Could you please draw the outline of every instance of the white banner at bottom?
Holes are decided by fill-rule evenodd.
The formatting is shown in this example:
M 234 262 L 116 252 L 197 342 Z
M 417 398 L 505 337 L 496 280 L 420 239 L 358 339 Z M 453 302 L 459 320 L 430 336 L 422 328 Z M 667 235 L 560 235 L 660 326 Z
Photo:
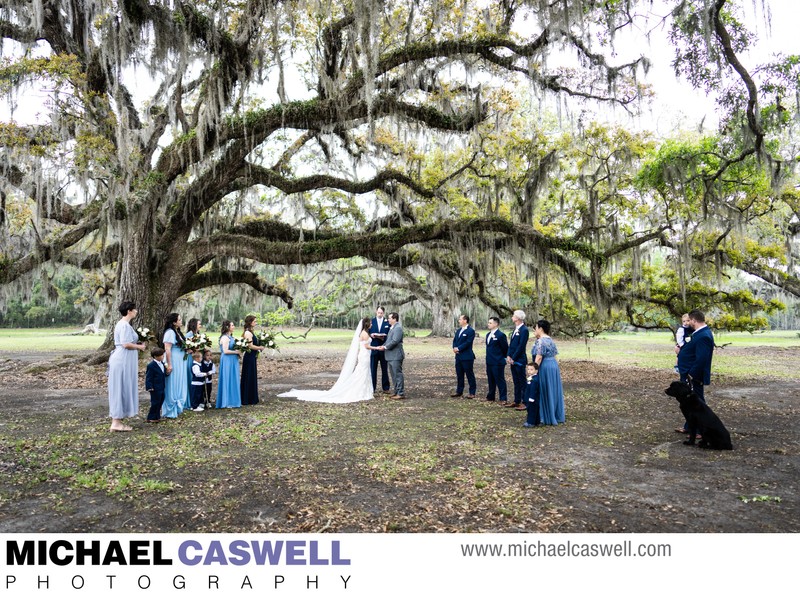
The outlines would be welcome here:
M 211 593 L 272 592 L 357 593 L 496 592 L 510 589 L 532 591 L 544 588 L 587 588 L 601 592 L 671 592 L 714 584 L 714 591 L 777 590 L 794 578 L 790 556 L 800 542 L 797 534 L 634 534 L 630 535 L 468 534 L 147 534 L 141 535 L 119 534 L 5 534 L 2 539 L 1 592 L 28 594 L 32 592 L 140 594 L 144 592 Z

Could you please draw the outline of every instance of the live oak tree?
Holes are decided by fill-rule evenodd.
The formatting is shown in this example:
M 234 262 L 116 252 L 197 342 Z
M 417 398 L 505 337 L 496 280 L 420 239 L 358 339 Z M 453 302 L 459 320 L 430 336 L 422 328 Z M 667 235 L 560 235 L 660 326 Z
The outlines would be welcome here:
M 242 283 L 291 303 L 291 296 L 248 270 L 250 261 L 272 264 L 312 263 L 357 255 L 380 258 L 406 244 L 445 239 L 463 232 L 508 232 L 507 220 L 450 220 L 383 231 L 332 230 L 309 237 L 302 229 L 265 213 L 241 221 L 225 203 L 241 201 L 266 186 L 289 196 L 331 187 L 353 195 L 379 191 L 391 196 L 393 186 L 402 185 L 431 198 L 438 189 L 424 186 L 412 171 L 396 168 L 374 141 L 386 129 L 398 128 L 403 136 L 428 131 L 461 135 L 492 115 L 480 81 L 501 73 L 521 74 L 541 89 L 607 101 L 631 102 L 636 96 L 635 74 L 641 60 L 612 68 L 589 47 L 586 33 L 572 23 L 589 15 L 605 28 L 617 24 L 594 2 L 566 2 L 553 6 L 507 2 L 479 9 L 466 2 L 289 2 L 262 0 L 232 3 L 72 0 L 67 2 L 10 0 L 0 14 L 6 60 L 0 73 L 6 92 L 17 94 L 37 83 L 49 91 L 47 117 L 32 125 L 3 124 L 3 201 L 32 201 L 37 213 L 25 227 L 6 230 L 1 248 L 0 281 L 6 286 L 41 267 L 71 264 L 86 269 L 115 264 L 117 275 L 117 298 L 139 302 L 144 320 L 154 327 L 182 294 L 213 285 Z M 542 57 L 553 48 L 568 48 L 581 69 L 549 69 Z M 366 175 L 356 175 L 337 162 L 343 153 L 372 167 Z M 523 34 L 511 30 L 520 10 L 531 19 Z M 149 99 L 139 100 L 151 85 Z
M 604 305 L 625 295 L 600 281 L 615 257 L 646 239 L 631 233 L 617 245 L 614 231 L 593 223 L 591 190 L 585 217 L 554 232 L 536 225 L 534 207 L 557 157 L 548 151 L 531 161 L 521 194 L 469 208 L 481 198 L 462 191 L 489 174 L 479 162 L 481 130 L 504 125 L 503 88 L 523 78 L 534 91 L 633 108 L 641 93 L 637 77 L 648 62 L 643 58 L 612 65 L 604 56 L 604 43 L 635 20 L 638 2 L 503 0 L 497 3 L 439 0 L 384 3 L 378 0 L 320 1 L 249 0 L 234 3 L 80 0 L 58 2 L 10 0 L 0 12 L 5 60 L 0 69 L 0 85 L 17 102 L 30 87 L 47 94 L 46 116 L 33 123 L 4 122 L 0 130 L 3 178 L 0 182 L 0 286 L 14 292 L 37 271 L 64 265 L 115 271 L 115 300 L 131 299 L 140 304 L 144 323 L 156 327 L 181 296 L 206 287 L 243 284 L 292 304 L 287 288 L 264 281 L 255 265 L 303 265 L 359 256 L 396 272 L 407 281 L 420 277 L 412 267 L 421 267 L 443 281 L 427 289 L 434 310 L 450 295 L 481 300 L 499 310 L 507 306 L 487 288 L 493 269 L 486 257 L 501 253 L 520 263 L 530 253 L 582 287 L 574 296 Z M 737 58 L 740 24 L 728 16 L 726 1 L 675 3 L 676 43 L 697 53 L 686 68 L 709 63 L 732 69 L 743 83 L 745 103 L 729 102 L 730 122 L 747 122 L 741 138 L 704 181 L 708 195 L 735 163 L 751 160 L 768 172 L 772 197 L 783 191 L 787 167 L 770 148 L 770 134 L 761 119 L 766 82 L 760 90 Z M 770 84 L 791 87 L 791 65 L 776 64 Z M 441 170 L 424 169 L 427 147 L 439 147 Z M 32 206 L 34 215 L 17 226 L 9 214 Z M 573 66 L 550 67 L 547 55 L 557 52 Z M 360 194 L 380 203 L 384 209 L 366 208 Z M 646 241 L 663 237 L 655 226 Z M 277 194 L 281 207 L 266 207 Z

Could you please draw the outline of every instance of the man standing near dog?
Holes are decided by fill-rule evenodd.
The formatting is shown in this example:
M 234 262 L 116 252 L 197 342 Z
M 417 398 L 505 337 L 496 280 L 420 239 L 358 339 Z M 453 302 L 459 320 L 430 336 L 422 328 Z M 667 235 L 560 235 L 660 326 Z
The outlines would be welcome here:
M 695 309 L 689 313 L 688 325 L 692 330 L 691 336 L 686 338 L 686 342 L 679 352 L 679 367 L 681 374 L 681 380 L 690 382 L 693 390 L 700 400 L 705 403 L 704 392 L 704 387 L 710 384 L 711 367 L 715 343 L 710 329 L 705 322 L 705 316 L 702 311 Z M 685 425 L 683 430 L 678 429 L 679 432 L 684 433 L 689 429 Z

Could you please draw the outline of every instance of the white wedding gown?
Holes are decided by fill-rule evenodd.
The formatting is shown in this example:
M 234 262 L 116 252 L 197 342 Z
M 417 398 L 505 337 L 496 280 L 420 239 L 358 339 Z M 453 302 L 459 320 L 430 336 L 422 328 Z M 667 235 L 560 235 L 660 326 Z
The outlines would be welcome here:
M 331 389 L 327 390 L 300 390 L 294 389 L 288 392 L 278 394 L 278 397 L 291 397 L 299 400 L 332 403 L 348 403 L 373 399 L 370 359 L 371 352 L 367 347 L 370 340 L 359 340 L 360 331 L 357 329 L 349 350 L 339 377 Z

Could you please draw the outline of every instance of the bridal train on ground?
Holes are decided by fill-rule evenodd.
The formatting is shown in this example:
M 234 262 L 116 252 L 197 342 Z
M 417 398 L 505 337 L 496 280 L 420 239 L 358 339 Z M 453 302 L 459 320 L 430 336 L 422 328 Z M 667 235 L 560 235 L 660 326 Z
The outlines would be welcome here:
M 361 336 L 362 326 L 360 322 L 354 335 L 339 377 L 333 386 L 328 390 L 301 390 L 295 389 L 276 395 L 280 397 L 295 398 L 299 400 L 332 403 L 349 403 L 373 399 L 373 391 L 370 366 L 371 350 L 367 348 L 370 342 L 369 337 L 365 339 Z

